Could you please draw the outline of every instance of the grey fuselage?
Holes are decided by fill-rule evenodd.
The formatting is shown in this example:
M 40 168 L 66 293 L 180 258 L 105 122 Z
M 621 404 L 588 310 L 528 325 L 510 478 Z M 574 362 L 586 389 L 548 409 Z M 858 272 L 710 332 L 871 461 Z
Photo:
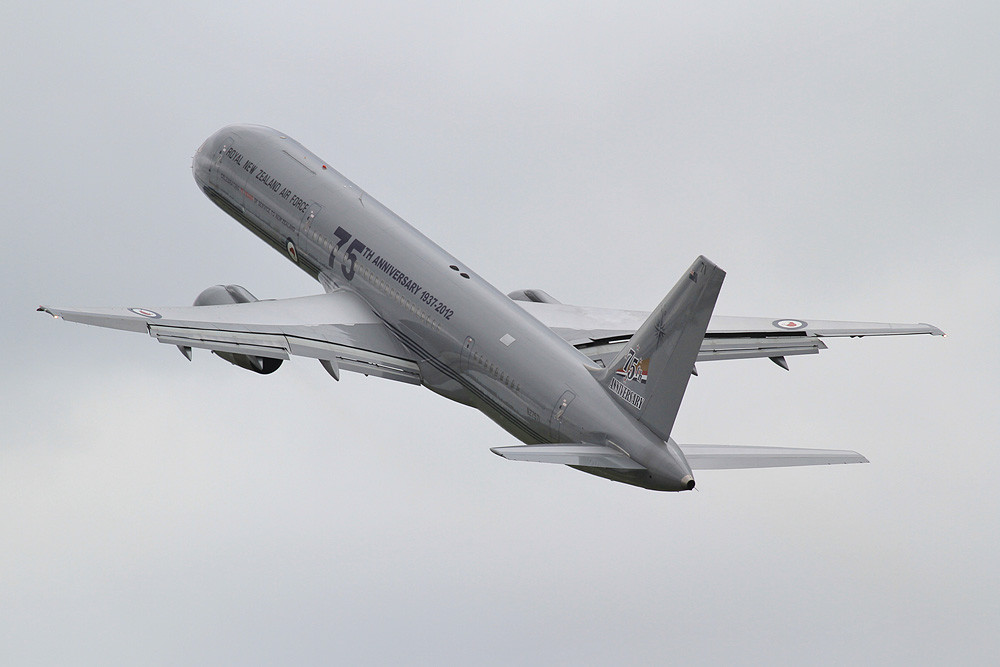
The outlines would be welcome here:
M 417 359 L 423 385 L 447 398 L 475 407 L 527 444 L 582 442 L 615 446 L 647 469 L 637 471 L 579 468 L 587 472 L 645 488 L 674 491 L 690 488 L 693 477 L 684 456 L 672 441 L 664 442 L 621 408 L 616 399 L 597 382 L 593 374 L 593 362 L 464 265 L 297 142 L 275 130 L 263 126 L 235 125 L 220 129 L 199 148 L 192 165 L 196 182 L 213 202 L 331 291 L 343 287 L 358 293 Z

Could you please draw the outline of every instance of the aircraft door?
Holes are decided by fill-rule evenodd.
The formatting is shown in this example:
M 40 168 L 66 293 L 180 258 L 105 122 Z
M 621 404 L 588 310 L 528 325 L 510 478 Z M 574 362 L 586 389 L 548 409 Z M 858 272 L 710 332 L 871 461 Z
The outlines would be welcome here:
M 213 161 L 209 178 L 212 185 L 219 189 L 222 182 L 220 177 L 220 173 L 222 166 L 222 160 L 230 148 L 232 148 L 234 143 L 234 138 L 231 136 L 227 136 L 221 145 Z
M 565 435 L 563 431 L 563 425 L 566 412 L 575 395 L 572 391 L 567 390 L 562 395 L 553 410 L 550 420 L 550 425 L 551 429 L 560 435 Z
M 465 340 L 461 354 L 461 371 L 467 371 L 470 367 L 475 341 L 470 335 Z
M 245 168 L 246 160 L 235 145 L 233 136 L 227 136 L 214 159 L 209 175 L 209 180 L 213 188 L 231 202 L 240 212 L 245 212 L 247 200 L 254 201 L 244 190 L 248 176 L 248 172 Z
M 312 256 L 320 257 L 324 254 L 318 251 L 318 244 L 312 228 L 322 207 L 322 206 L 312 201 L 307 207 L 302 216 L 301 223 L 295 233 L 294 239 L 291 238 L 287 239 L 287 245 L 286 249 L 293 260 L 298 261 L 297 247 L 316 245 L 312 252 Z

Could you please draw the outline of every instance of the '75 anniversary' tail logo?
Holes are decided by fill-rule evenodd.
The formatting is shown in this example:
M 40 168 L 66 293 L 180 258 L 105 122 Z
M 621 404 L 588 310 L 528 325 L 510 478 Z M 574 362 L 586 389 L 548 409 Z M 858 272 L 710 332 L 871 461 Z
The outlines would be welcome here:
M 629 388 L 616 377 L 612 376 L 608 384 L 609 389 L 618 396 L 638 410 L 642 409 L 645 399 L 639 394 Z
M 629 349 L 627 357 L 622 366 L 614 372 L 616 375 L 623 378 L 628 381 L 637 381 L 643 384 L 647 383 L 649 359 L 639 359 L 634 349 Z

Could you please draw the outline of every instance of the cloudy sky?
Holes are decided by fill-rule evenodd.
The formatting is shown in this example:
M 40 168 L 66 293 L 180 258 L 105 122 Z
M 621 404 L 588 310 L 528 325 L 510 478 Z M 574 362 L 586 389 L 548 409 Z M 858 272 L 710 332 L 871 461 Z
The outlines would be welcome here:
M 0 647 L 11 664 L 366 664 L 987 663 L 1000 651 L 1000 456 L 997 445 L 1000 308 L 1000 11 L 996 3 L 518 3 L 55 3 L 9 3 L 2 13 L 0 188 L 5 203 L 0 448 Z M 729 272 L 717 313 L 737 315 L 934 323 L 950 336 L 835 341 L 818 357 L 790 359 L 790 374 L 763 360 L 705 363 L 690 387 L 674 433 L 680 442 L 852 448 L 868 455 L 871 465 L 794 470 L 702 472 L 694 493 L 664 494 L 618 485 L 562 467 L 503 462 L 488 447 L 516 443 L 488 419 L 420 388 L 349 374 L 335 384 L 315 361 L 297 359 L 272 376 L 256 376 L 197 350 L 193 362 L 145 337 L 63 323 L 34 312 L 36 305 L 187 305 L 208 285 L 237 282 L 263 298 L 315 294 L 320 287 L 210 204 L 190 178 L 190 158 L 205 136 L 234 121 L 270 124 L 295 137 L 502 290 L 538 287 L 567 303 L 645 309 L 654 306 L 696 255 L 705 254 Z

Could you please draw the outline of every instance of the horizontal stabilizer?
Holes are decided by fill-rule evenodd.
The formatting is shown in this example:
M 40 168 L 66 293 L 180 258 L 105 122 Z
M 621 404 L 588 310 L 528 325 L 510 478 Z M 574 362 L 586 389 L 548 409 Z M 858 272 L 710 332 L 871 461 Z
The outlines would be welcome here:
M 560 464 L 598 468 L 607 468 L 625 470 L 641 470 L 645 468 L 634 461 L 620 450 L 607 446 L 582 443 L 563 443 L 559 444 L 527 445 L 491 448 L 491 452 L 510 460 Z
M 721 469 L 740 469 L 858 463 L 869 463 L 864 456 L 854 451 L 772 447 L 711 445 L 679 445 L 692 470 Z

